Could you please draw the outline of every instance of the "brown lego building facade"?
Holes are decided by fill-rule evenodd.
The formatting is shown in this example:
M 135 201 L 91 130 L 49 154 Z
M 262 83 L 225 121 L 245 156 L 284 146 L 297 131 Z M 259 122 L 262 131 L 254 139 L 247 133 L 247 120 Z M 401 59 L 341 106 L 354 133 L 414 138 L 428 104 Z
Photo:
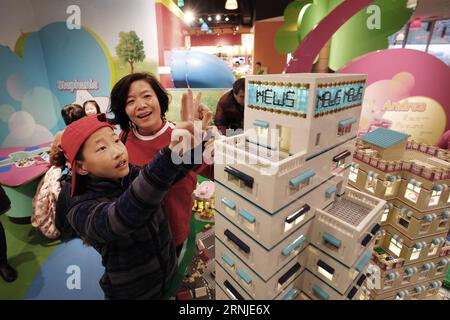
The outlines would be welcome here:
M 372 265 L 376 280 L 373 277 L 370 295 L 372 299 L 432 299 L 441 286 L 450 262 L 450 244 L 447 240 L 450 222 L 450 152 L 434 147 L 408 140 L 408 135 L 387 129 L 379 128 L 358 140 L 349 174 L 349 184 L 358 190 L 387 201 L 384 213 L 381 220 L 381 229 L 377 234 L 372 261 Z

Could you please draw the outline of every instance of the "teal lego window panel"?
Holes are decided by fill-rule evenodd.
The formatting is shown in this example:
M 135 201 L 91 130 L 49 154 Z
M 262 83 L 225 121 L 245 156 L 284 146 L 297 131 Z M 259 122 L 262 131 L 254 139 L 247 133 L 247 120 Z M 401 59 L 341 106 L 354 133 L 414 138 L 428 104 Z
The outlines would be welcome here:
M 233 210 L 235 210 L 236 206 L 236 204 L 232 201 L 224 197 L 221 200 L 222 203 L 226 206 Z
M 330 234 L 326 232 L 323 232 L 322 235 L 323 240 L 324 240 L 330 244 L 337 248 L 340 248 L 342 244 L 342 241 L 336 238 Z
M 329 298 L 329 294 L 317 285 L 313 285 L 312 288 L 313 293 L 322 299 L 324 300 L 328 300 Z
M 337 191 L 337 190 L 336 186 L 331 186 L 333 187 L 328 187 L 330 188 L 326 189 L 325 193 L 326 197 L 330 197 L 331 195 Z
M 234 267 L 235 264 L 234 263 L 233 259 L 231 259 L 228 255 L 224 254 L 222 255 L 222 259 L 228 266 L 233 267 Z
M 295 288 L 290 289 L 283 297 L 282 300 L 291 300 L 295 299 L 295 298 L 298 294 L 298 290 Z
M 289 185 L 292 187 L 296 187 L 300 185 L 302 183 L 313 177 L 316 174 L 314 170 L 307 170 L 298 176 L 294 178 L 293 178 L 289 181 Z
M 355 267 L 355 268 L 358 272 L 362 272 L 369 262 L 372 257 L 372 252 L 368 251 L 366 251 L 357 263 Z
M 252 283 L 252 279 L 251 278 L 247 273 L 240 269 L 237 269 L 237 273 L 239 277 L 243 280 L 249 285 Z
M 255 216 L 254 216 L 247 211 L 243 209 L 240 209 L 239 211 L 239 215 L 241 216 L 250 223 L 254 223 L 256 220 Z
M 259 120 L 255 120 L 253 123 L 254 126 L 257 126 L 265 129 L 269 128 L 269 123 L 265 121 Z
M 305 237 L 303 235 L 301 236 L 291 244 L 282 250 L 282 254 L 283 256 L 287 256 L 295 250 L 299 248 L 304 242 L 305 241 Z
M 352 117 L 351 118 L 345 119 L 338 122 L 338 127 L 341 128 L 346 127 L 344 126 L 350 125 L 357 122 L 356 118 Z

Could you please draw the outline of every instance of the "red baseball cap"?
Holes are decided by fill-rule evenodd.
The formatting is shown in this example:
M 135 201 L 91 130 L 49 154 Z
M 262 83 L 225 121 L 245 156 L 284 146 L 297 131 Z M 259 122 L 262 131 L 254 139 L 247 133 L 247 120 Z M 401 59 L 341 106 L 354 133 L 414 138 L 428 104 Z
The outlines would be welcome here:
M 76 163 L 76 157 L 81 147 L 88 138 L 96 131 L 104 127 L 110 127 L 113 131 L 115 127 L 107 122 L 106 115 L 102 113 L 103 114 L 97 114 L 84 117 L 70 124 L 64 131 L 61 140 L 61 147 L 68 161 L 71 165 L 72 175 L 72 186 L 71 195 L 73 195 L 75 190 L 77 172 Z

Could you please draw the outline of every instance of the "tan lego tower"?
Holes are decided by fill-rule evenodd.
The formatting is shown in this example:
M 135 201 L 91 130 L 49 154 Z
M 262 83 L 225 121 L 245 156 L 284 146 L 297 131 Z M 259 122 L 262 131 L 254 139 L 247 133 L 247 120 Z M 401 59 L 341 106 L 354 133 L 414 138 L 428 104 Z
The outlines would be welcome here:
M 216 299 L 297 299 L 332 300 L 361 299 L 365 297 L 364 284 L 375 238 L 386 201 L 347 187 L 348 173 L 352 160 L 366 79 L 366 75 L 332 74 L 283 74 L 246 77 L 246 92 L 244 126 L 245 132 L 215 142 L 215 244 Z
M 371 270 L 374 275 L 370 278 L 371 298 L 392 300 L 397 299 L 433 299 L 441 286 L 449 265 L 450 244 L 446 239 L 449 228 L 450 202 L 450 192 L 448 187 L 450 180 L 450 152 L 431 146 L 408 140 L 408 135 L 383 128 L 379 128 L 362 137 L 358 142 L 349 176 L 349 184 L 359 190 L 387 201 L 381 223 L 382 227 L 377 236 Z

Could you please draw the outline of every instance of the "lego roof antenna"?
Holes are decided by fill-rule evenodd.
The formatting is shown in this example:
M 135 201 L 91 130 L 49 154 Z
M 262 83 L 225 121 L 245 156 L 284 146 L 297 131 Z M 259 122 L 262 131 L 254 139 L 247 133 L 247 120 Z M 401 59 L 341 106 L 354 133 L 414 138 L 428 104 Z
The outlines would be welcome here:
M 388 129 L 383 128 L 379 128 L 362 137 L 361 140 L 368 143 L 372 144 L 384 149 L 389 148 L 407 139 L 410 135 L 396 131 Z

